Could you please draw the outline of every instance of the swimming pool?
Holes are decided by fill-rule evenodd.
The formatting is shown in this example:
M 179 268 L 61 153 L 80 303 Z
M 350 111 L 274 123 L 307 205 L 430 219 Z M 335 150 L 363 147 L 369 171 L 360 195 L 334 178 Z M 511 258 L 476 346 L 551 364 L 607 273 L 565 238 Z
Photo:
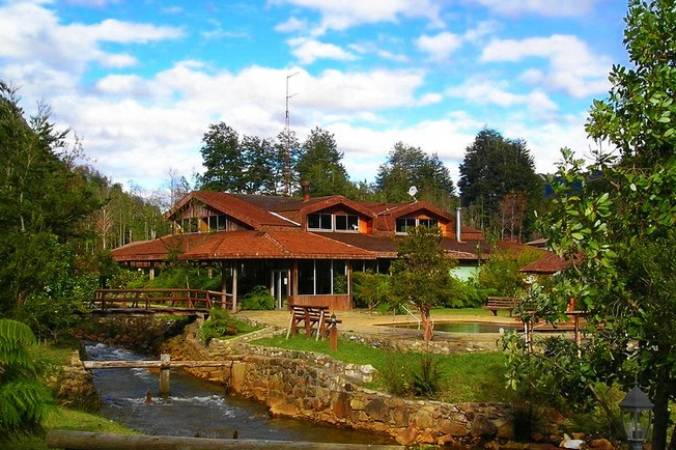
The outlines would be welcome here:
M 519 330 L 520 328 L 519 323 L 512 323 L 508 324 L 502 323 L 462 321 L 434 321 L 434 331 L 457 333 L 500 333 L 501 329 L 505 331 L 510 330 Z M 418 323 L 393 323 L 391 324 L 384 324 L 381 326 L 387 326 L 397 328 L 418 329 Z

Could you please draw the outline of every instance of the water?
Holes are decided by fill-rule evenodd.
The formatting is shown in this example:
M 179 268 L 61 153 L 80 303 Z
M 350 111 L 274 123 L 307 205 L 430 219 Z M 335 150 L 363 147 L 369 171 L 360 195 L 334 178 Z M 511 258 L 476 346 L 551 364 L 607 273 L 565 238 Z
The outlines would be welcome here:
M 231 438 L 236 430 L 240 439 L 260 439 L 370 444 L 380 444 L 393 442 L 385 436 L 322 425 L 300 420 L 271 417 L 265 406 L 249 400 L 226 395 L 223 387 L 202 381 L 176 370 L 171 373 L 171 396 L 164 400 L 157 395 L 159 374 L 143 369 L 101 369 L 93 371 L 94 382 L 102 401 L 100 414 L 144 433 L 154 435 L 194 436 L 220 438 Z M 101 344 L 86 345 L 89 360 L 140 360 L 159 359 L 145 356 L 126 350 Z M 148 389 L 153 394 L 153 403 L 145 404 L 145 396 Z
M 500 330 L 516 330 L 521 328 L 518 324 L 499 324 L 488 322 L 446 322 L 434 321 L 434 331 L 457 333 L 500 333 Z M 385 326 L 388 326 L 398 328 L 407 328 L 418 329 L 418 323 L 403 323 L 401 324 L 390 324 Z

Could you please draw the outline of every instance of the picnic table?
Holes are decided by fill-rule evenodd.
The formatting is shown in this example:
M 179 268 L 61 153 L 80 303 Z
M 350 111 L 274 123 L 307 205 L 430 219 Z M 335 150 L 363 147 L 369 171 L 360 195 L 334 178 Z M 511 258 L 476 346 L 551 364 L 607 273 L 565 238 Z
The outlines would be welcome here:
M 315 335 L 317 340 L 321 337 L 328 336 L 329 332 L 329 306 L 292 306 L 289 327 L 287 334 L 287 339 L 291 336 L 298 334 L 300 329 L 304 330 L 305 336 L 310 336 Z M 334 323 L 341 323 L 341 321 L 336 319 Z

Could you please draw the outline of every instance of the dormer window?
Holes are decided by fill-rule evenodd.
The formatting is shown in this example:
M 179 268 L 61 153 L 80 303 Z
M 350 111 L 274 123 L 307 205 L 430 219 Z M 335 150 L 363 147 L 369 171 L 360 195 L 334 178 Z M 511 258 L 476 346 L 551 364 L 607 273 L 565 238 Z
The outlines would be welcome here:
M 358 216 L 354 215 L 341 215 L 335 214 L 335 231 L 358 231 Z
M 359 232 L 359 219 L 357 215 L 341 213 L 332 214 L 326 213 L 319 213 L 315 214 L 309 214 L 307 217 L 307 230 L 322 231 Z
M 208 223 L 210 231 L 218 231 L 227 230 L 227 215 L 214 215 L 208 217 Z
M 427 228 L 434 228 L 438 226 L 438 222 L 436 218 L 419 218 L 411 216 L 407 217 L 401 217 L 396 219 L 396 233 L 401 234 L 406 234 L 409 230 L 419 226 Z

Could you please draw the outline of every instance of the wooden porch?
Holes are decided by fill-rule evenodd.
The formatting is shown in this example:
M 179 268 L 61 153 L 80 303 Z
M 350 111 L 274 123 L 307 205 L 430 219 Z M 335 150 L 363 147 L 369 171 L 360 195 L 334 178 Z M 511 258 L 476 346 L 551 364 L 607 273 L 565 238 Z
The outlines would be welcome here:
M 332 311 L 347 311 L 352 309 L 353 302 L 351 294 L 301 295 L 289 295 L 288 302 L 289 308 L 296 306 L 304 306 L 327 307 Z

